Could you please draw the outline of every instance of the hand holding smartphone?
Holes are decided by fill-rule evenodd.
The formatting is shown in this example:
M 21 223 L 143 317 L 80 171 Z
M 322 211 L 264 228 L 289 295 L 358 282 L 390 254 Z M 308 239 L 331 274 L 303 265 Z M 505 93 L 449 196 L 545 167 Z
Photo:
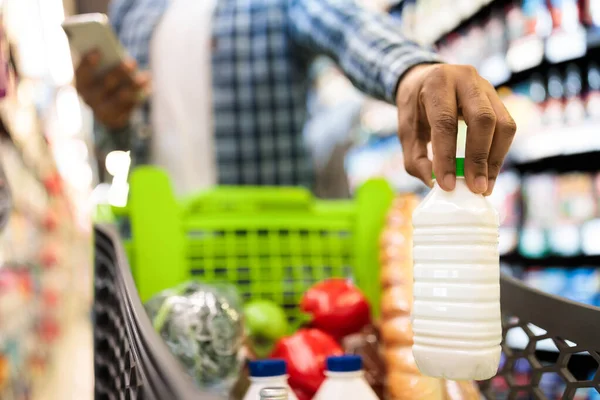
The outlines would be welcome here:
M 62 26 L 68 38 L 74 57 L 79 60 L 76 70 L 76 86 L 79 93 L 84 100 L 92 109 L 96 118 L 110 129 L 121 129 L 127 126 L 132 112 L 139 104 L 145 100 L 149 81 L 149 74 L 145 72 L 140 72 L 134 60 L 129 58 L 110 25 L 107 17 L 103 14 L 84 14 L 67 18 Z
M 106 15 L 98 13 L 92 14 L 82 14 L 69 17 L 63 22 L 62 27 L 66 34 L 73 53 L 81 59 L 93 51 L 98 51 L 101 60 L 97 68 L 98 73 L 102 74 L 124 62 L 126 58 L 126 53 L 110 25 Z

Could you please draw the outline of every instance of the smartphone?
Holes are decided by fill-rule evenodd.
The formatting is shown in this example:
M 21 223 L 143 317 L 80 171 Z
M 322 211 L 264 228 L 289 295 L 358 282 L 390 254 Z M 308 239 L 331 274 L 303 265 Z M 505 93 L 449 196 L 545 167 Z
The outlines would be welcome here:
M 71 50 L 74 56 L 81 57 L 96 49 L 100 54 L 101 59 L 98 68 L 98 74 L 103 74 L 123 62 L 126 56 L 126 52 L 113 30 L 106 15 L 98 13 L 76 15 L 66 18 L 62 25 L 70 44 Z

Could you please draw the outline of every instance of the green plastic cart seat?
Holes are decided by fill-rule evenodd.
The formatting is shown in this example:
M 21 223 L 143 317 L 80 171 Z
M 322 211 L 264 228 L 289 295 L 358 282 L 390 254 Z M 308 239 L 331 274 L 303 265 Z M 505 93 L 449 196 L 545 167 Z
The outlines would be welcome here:
M 378 244 L 386 213 L 392 201 L 393 192 L 384 180 L 370 181 L 361 187 L 354 201 L 322 201 L 314 199 L 308 190 L 300 188 L 246 187 L 218 187 L 184 199 L 176 200 L 167 174 L 158 168 L 145 166 L 134 170 L 130 180 L 129 202 L 126 208 L 117 212 L 130 218 L 132 238 L 125 246 L 141 298 L 145 301 L 158 292 L 192 278 L 211 284 L 235 284 L 244 300 L 259 298 L 271 299 L 283 307 L 292 322 L 299 321 L 300 314 L 297 306 L 303 292 L 316 282 L 329 277 L 351 277 L 369 299 L 376 315 L 378 311 L 380 290 Z

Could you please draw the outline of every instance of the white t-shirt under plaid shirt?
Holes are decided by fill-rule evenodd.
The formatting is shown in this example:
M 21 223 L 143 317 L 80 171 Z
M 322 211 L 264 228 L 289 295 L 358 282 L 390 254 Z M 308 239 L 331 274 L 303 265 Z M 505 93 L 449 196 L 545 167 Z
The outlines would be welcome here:
M 212 26 L 213 44 L 212 62 L 214 129 L 218 183 L 232 185 L 297 185 L 312 186 L 312 163 L 306 151 L 302 134 L 305 121 L 309 63 L 317 55 L 327 55 L 333 58 L 357 87 L 373 97 L 394 103 L 399 78 L 413 65 L 440 61 L 438 56 L 408 40 L 402 35 L 396 21 L 384 15 L 372 13 L 361 8 L 352 0 L 217 0 Z M 112 0 L 110 18 L 121 41 L 142 68 L 148 68 L 150 43 L 155 28 L 172 0 Z M 143 163 L 148 161 L 145 129 L 140 126 L 146 118 L 142 117 L 131 123 L 129 128 L 121 132 L 99 132 L 98 144 L 131 148 L 136 162 Z

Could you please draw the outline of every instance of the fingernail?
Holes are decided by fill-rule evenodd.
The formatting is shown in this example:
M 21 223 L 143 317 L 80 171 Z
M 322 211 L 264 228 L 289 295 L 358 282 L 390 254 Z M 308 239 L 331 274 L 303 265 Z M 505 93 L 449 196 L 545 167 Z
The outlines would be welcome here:
M 486 177 L 484 176 L 477 176 L 474 182 L 476 191 L 479 193 L 484 193 L 487 191 L 488 185 L 488 181 Z
M 456 178 L 455 174 L 449 173 L 445 175 L 443 181 L 445 186 L 447 190 L 454 190 L 455 186 Z
M 495 179 L 489 179 L 488 181 L 486 194 L 490 196 L 493 191 L 496 181 Z

